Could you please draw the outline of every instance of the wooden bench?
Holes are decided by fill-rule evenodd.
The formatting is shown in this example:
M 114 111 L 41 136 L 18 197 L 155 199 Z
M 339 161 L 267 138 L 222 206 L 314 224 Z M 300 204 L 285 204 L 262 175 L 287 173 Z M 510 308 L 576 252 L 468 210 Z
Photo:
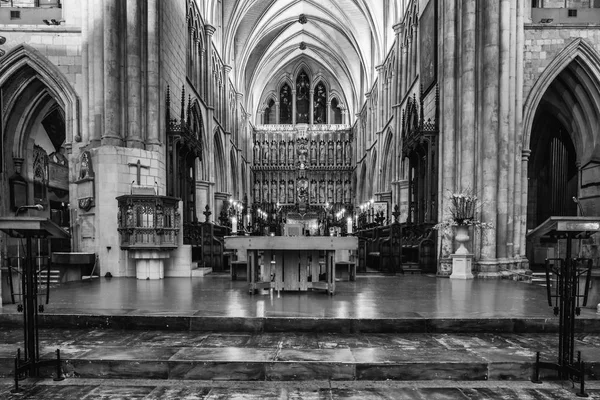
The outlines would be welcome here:
M 434 272 L 436 267 L 435 246 L 435 231 L 431 225 L 420 225 L 406 224 L 403 226 L 402 245 L 402 267 L 403 273 L 418 274 L 424 270 L 427 272 Z
M 229 266 L 224 248 L 224 236 L 229 235 L 229 228 L 208 222 L 199 224 L 201 225 L 201 239 L 200 254 L 201 264 L 206 267 L 211 267 L 213 272 L 224 272 Z

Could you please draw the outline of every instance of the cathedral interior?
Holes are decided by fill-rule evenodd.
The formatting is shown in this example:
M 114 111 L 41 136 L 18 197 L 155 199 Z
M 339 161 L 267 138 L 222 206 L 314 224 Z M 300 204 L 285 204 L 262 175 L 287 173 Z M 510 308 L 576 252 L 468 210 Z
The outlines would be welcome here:
M 70 378 L 145 377 L 168 380 L 294 381 L 299 398 L 316 398 L 300 382 L 326 377 L 329 381 L 488 380 L 497 381 L 498 397 L 485 397 L 482 387 L 447 388 L 450 398 L 523 398 L 528 388 L 503 388 L 504 380 L 533 380 L 536 343 L 543 343 L 542 356 L 554 350 L 555 333 L 559 334 L 559 358 L 555 380 L 588 381 L 588 392 L 600 396 L 597 384 L 600 355 L 600 152 L 600 0 L 376 0 L 0 0 L 0 338 L 0 397 L 12 395 L 10 377 L 49 377 L 53 373 L 39 366 L 38 329 L 67 350 L 61 373 Z M 320 387 L 325 398 L 404 398 L 413 387 L 340 389 Z M 149 385 L 148 398 L 219 398 L 216 386 L 169 392 L 168 386 Z M 234 398 L 280 398 L 286 386 L 252 387 L 227 391 Z M 84 344 L 85 331 L 124 357 L 102 365 L 110 356 Z M 74 383 L 67 395 L 82 399 L 91 387 Z M 62 330 L 78 332 L 72 344 L 59 341 Z M 147 340 L 162 351 L 159 355 L 135 346 Z M 200 351 L 186 359 L 187 344 L 196 340 Z M 585 370 L 573 348 L 587 350 Z M 481 365 L 467 357 L 464 347 L 474 349 Z M 542 385 L 539 393 L 554 393 L 558 387 Z M 20 343 L 26 361 L 12 353 Z M 419 387 L 421 398 L 439 398 Z M 438 358 L 422 357 L 427 345 Z M 506 369 L 496 369 L 502 353 Z M 165 331 L 186 331 L 182 338 Z M 297 335 L 310 335 L 311 346 Z M 488 335 L 511 345 L 499 346 Z

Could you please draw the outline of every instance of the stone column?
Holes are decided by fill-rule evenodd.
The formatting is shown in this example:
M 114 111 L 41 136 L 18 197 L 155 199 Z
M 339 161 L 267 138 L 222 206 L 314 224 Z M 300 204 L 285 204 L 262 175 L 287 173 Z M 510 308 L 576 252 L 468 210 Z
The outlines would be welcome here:
M 470 189 L 475 190 L 474 175 L 476 146 L 475 129 L 476 108 L 475 103 L 475 62 L 476 30 L 476 0 L 465 0 L 462 2 L 461 17 L 461 93 L 462 98 L 460 104 L 456 105 L 461 108 L 461 119 L 460 139 L 456 143 L 460 148 L 459 152 L 460 156 L 460 182 L 462 190 Z
M 297 117 L 296 119 L 297 110 L 296 103 L 297 99 L 296 94 L 296 89 L 292 89 L 292 124 L 295 125 Z
M 515 104 L 515 140 L 514 161 L 516 169 L 515 174 L 514 211 L 515 215 L 513 239 L 514 246 L 514 255 L 524 259 L 525 247 L 521 245 L 521 241 L 525 236 L 524 221 L 526 220 L 527 202 L 523 202 L 522 193 L 527 193 L 527 186 L 523 186 L 523 182 L 526 182 L 527 175 L 525 175 L 525 181 L 523 181 L 521 164 L 523 145 L 522 122 L 523 98 L 523 56 L 524 34 L 523 19 L 524 7 L 524 0 L 517 0 L 516 35 L 516 49 L 515 47 L 516 59 Z
M 212 37 L 216 30 L 217 29 L 213 26 L 206 24 L 204 27 L 206 35 L 205 34 L 206 40 L 206 61 L 205 65 L 206 75 L 206 91 L 205 100 L 207 105 L 214 108 L 215 99 L 214 76 L 214 67 L 212 61 L 212 51 L 213 53 Z
M 260 124 L 265 124 L 265 117 L 264 119 L 265 110 L 262 110 L 259 112 L 260 116 Z
M 495 2 L 487 2 L 483 8 L 483 44 L 482 109 L 483 113 L 481 135 L 483 135 L 482 146 L 482 199 L 484 206 L 482 210 L 482 221 L 498 226 L 497 216 L 498 206 L 498 131 L 498 113 L 499 103 L 498 99 L 499 59 L 499 5 Z M 496 230 L 486 231 L 482 238 L 481 260 L 488 260 L 496 258 Z
M 383 125 L 383 115 L 385 102 L 384 93 L 384 65 L 379 65 L 375 67 L 377 74 L 377 92 L 378 103 L 375 107 L 375 111 L 374 115 L 375 119 L 375 131 L 378 132 L 382 129 Z
M 159 5 L 158 0 L 147 0 L 147 63 L 146 110 L 147 144 L 149 150 L 157 150 L 160 145 L 160 135 L 161 119 L 160 107 L 161 101 L 160 97 L 159 44 L 159 28 L 158 9 Z
M 408 72 L 408 47 L 407 38 L 402 38 L 403 42 L 401 47 L 402 49 L 402 56 L 401 77 L 400 75 L 401 84 L 400 97 L 404 96 L 407 92 Z
M 510 1 L 510 22 L 509 31 L 510 41 L 509 46 L 510 50 L 509 71 L 509 88 L 510 96 L 508 106 L 508 123 L 507 170 L 507 217 L 506 240 L 506 247 L 507 257 L 511 258 L 515 256 L 514 250 L 515 246 L 514 237 L 515 205 L 515 176 L 516 164 L 515 160 L 516 128 L 516 122 L 517 118 L 515 109 L 516 105 L 516 61 L 516 40 L 517 35 L 516 18 L 516 1 Z
M 121 75 L 120 54 L 120 42 L 119 19 L 122 14 L 119 9 L 120 3 L 116 0 L 104 0 L 104 12 L 105 12 L 103 20 L 104 26 L 104 62 L 103 66 L 104 76 L 104 129 L 101 141 L 102 145 L 111 145 L 120 146 L 122 143 L 122 125 L 121 127 L 122 107 Z
M 281 102 L 277 101 L 275 103 L 276 116 L 275 117 L 276 120 L 276 124 L 280 124 L 280 103 Z
M 334 123 L 333 122 L 331 119 L 331 101 L 327 101 L 326 104 L 326 119 L 325 123 L 330 124 Z
M 223 102 L 224 120 L 223 122 L 225 127 L 225 131 L 230 132 L 232 131 L 231 126 L 231 118 L 232 114 L 231 105 L 229 100 L 230 96 L 229 89 L 230 89 L 229 84 L 229 75 L 232 69 L 231 65 L 224 65 L 223 86 Z
M 412 68 L 411 81 L 412 82 L 418 73 L 417 69 L 418 63 L 418 53 L 417 49 L 420 47 L 418 41 L 418 27 L 416 23 L 412 27 L 412 45 L 411 49 L 412 53 L 412 57 L 411 68 Z
M 127 0 L 126 7 L 127 29 L 127 87 L 127 119 L 128 123 L 127 142 L 127 147 L 140 148 L 144 148 L 144 144 L 141 137 L 141 125 L 142 115 L 141 98 L 142 94 L 141 75 L 141 50 L 142 42 L 140 33 L 141 25 L 141 14 L 140 5 L 137 0 Z
M 440 43 L 442 51 L 442 82 L 440 103 L 441 111 L 441 129 L 444 133 L 441 138 L 440 149 L 442 156 L 440 174 L 441 190 L 438 220 L 442 220 L 448 217 L 447 212 L 448 206 L 445 194 L 455 190 L 456 168 L 454 161 L 455 157 L 456 114 L 456 67 L 456 57 L 458 53 L 456 49 L 456 0 L 443 0 L 442 7 L 442 17 Z M 441 234 L 441 254 L 438 274 L 448 276 L 451 272 L 451 263 L 448 257 L 453 251 L 453 242 L 451 237 Z
M 527 149 L 523 149 L 521 155 L 522 153 L 521 170 L 521 193 L 520 191 L 521 199 L 521 211 L 523 216 L 520 222 L 520 226 L 521 234 L 519 238 L 520 246 L 520 254 L 525 258 L 526 241 L 526 237 L 525 233 L 527 232 L 526 227 L 527 199 L 528 201 L 528 164 L 529 158 L 531 154 L 531 150 Z
M 310 89 L 309 94 L 309 124 L 312 125 L 314 124 L 314 89 Z
M 89 114 L 90 126 L 90 142 L 92 147 L 100 146 L 101 141 L 101 136 L 103 131 L 104 121 L 103 117 L 104 97 L 104 28 L 103 20 L 104 16 L 104 3 L 99 1 L 94 2 L 90 2 L 90 29 L 93 31 L 90 36 L 92 40 L 91 45 L 91 52 L 95 55 L 93 56 L 90 71 L 90 80 L 93 86 L 91 94 L 94 96 L 90 98 L 90 110 Z
M 82 27 L 82 75 L 83 83 L 81 92 L 82 106 L 81 108 L 82 112 L 81 119 L 82 123 L 81 127 L 82 139 L 83 144 L 87 144 L 90 138 L 90 127 L 89 122 L 92 118 L 89 117 L 89 112 L 90 98 L 92 91 L 92 86 L 90 73 L 89 52 L 89 47 L 92 43 L 90 29 L 89 16 L 91 13 L 89 9 L 89 2 L 85 1 L 81 3 Z
M 507 238 L 508 198 L 507 194 L 508 186 L 508 166 L 509 160 L 508 153 L 509 131 L 509 103 L 511 87 L 510 86 L 510 4 L 511 0 L 502 0 L 500 3 L 499 18 L 500 33 L 499 38 L 499 70 L 498 87 L 499 91 L 498 114 L 498 143 L 497 180 L 498 184 L 496 197 L 497 205 L 496 252 L 496 258 L 507 258 Z

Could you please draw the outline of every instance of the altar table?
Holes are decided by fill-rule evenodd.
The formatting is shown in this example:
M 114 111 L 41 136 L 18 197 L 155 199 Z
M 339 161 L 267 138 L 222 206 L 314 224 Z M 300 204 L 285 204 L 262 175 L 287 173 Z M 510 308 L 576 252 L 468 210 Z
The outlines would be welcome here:
M 236 250 L 239 261 L 247 261 L 247 277 L 249 293 L 253 293 L 258 289 L 293 290 L 323 289 L 330 294 L 335 294 L 335 265 L 336 251 L 356 250 L 358 246 L 358 238 L 353 236 L 343 237 L 320 236 L 300 237 L 270 236 L 225 236 L 225 248 Z M 319 279 L 324 275 L 325 280 Z

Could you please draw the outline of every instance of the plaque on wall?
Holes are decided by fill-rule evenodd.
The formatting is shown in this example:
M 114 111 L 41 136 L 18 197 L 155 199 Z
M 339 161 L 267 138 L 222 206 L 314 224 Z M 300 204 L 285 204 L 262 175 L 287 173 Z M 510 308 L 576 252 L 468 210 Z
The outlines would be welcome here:
M 89 151 L 84 151 L 80 157 L 78 179 L 75 183 L 77 184 L 77 196 L 79 208 L 88 211 L 94 206 L 95 193 L 94 184 L 94 174 L 91 155 Z
M 81 222 L 81 226 L 80 230 L 82 239 L 94 239 L 95 237 L 95 230 L 93 222 L 93 216 L 87 216 L 82 218 Z
M 584 187 L 592 186 L 596 186 L 600 185 L 600 162 L 596 161 L 590 161 L 581 168 L 581 186 Z
M 424 95 L 433 87 L 436 80 L 437 58 L 437 39 L 436 18 L 437 0 L 430 0 L 427 4 L 419 20 L 420 56 L 420 79 Z

